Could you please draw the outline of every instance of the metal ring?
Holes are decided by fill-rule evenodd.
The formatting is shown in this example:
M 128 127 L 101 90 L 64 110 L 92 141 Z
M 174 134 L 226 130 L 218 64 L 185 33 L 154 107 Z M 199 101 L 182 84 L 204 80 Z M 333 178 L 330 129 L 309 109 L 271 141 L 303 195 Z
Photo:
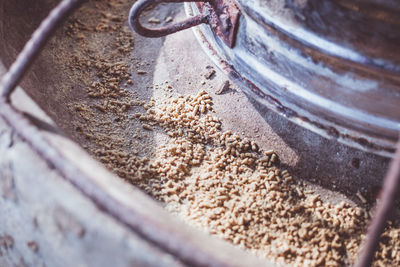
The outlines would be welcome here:
M 138 0 L 132 7 L 129 14 L 129 22 L 132 29 L 139 34 L 146 37 L 156 38 L 165 36 L 179 31 L 193 27 L 199 25 L 203 23 L 208 23 L 209 19 L 209 14 L 201 14 L 187 19 L 183 21 L 179 22 L 167 27 L 156 28 L 152 29 L 144 27 L 139 20 L 140 16 L 145 9 L 151 5 L 155 4 L 156 5 L 165 2 L 169 3 L 176 2 L 176 3 L 183 2 L 209 2 L 209 0 Z

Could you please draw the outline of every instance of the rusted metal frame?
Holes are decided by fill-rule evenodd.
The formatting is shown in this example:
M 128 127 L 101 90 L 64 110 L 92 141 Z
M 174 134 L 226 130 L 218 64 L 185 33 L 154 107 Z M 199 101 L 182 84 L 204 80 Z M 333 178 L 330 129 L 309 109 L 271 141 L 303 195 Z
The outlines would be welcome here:
M 140 22 L 140 17 L 143 11 L 149 7 L 149 6 L 159 4 L 165 2 L 175 3 L 186 2 L 206 2 L 209 0 L 193 0 L 189 1 L 185 0 L 138 0 L 132 7 L 129 14 L 129 22 L 132 29 L 139 34 L 146 37 L 155 38 L 161 37 L 202 24 L 203 23 L 208 23 L 210 15 L 206 13 L 207 14 L 201 14 L 187 19 L 183 21 L 179 22 L 167 27 L 155 28 L 151 29 L 143 26 Z
M 189 266 L 226 266 L 230 264 L 214 257 L 208 253 L 203 251 L 201 247 L 197 246 L 175 232 L 170 232 L 162 223 L 158 223 L 148 218 L 122 203 L 110 195 L 72 163 L 64 157 L 60 151 L 46 140 L 38 128 L 22 113 L 17 110 L 4 98 L 0 98 L 0 115 L 12 129 L 14 129 L 17 135 L 28 143 L 28 144 L 48 165 L 53 167 L 61 176 L 64 179 L 70 183 L 84 195 L 90 199 L 100 209 L 153 245 L 170 254 Z
M 209 25 L 215 33 L 215 34 L 221 38 L 223 42 L 231 48 L 234 46 L 238 27 L 239 17 L 239 10 L 231 0 L 139 0 L 131 8 L 129 16 L 129 22 L 132 29 L 137 33 L 143 36 L 153 38 L 161 37 L 205 23 Z M 201 14 L 195 16 L 166 27 L 156 28 L 151 29 L 143 26 L 140 22 L 140 16 L 144 10 L 153 5 L 162 3 L 164 2 L 168 3 L 177 2 L 198 2 L 198 6 L 201 11 Z
M 59 4 L 58 4 L 42 22 L 38 28 L 33 34 L 30 40 L 26 44 L 9 70 L 2 78 L 0 82 L 0 96 L 4 98 L 8 101 L 11 93 L 22 79 L 24 75 L 41 51 L 54 32 L 66 17 L 81 5 L 86 0 L 64 0 Z
M 376 207 L 372 221 L 368 229 L 366 240 L 363 246 L 362 251 L 356 265 L 358 267 L 364 267 L 371 266 L 375 256 L 375 252 L 378 248 L 380 237 L 387 223 L 387 220 L 390 215 L 399 191 L 400 183 L 400 139 L 399 139 L 395 156 L 392 160 L 388 171 L 384 180 L 380 199 Z

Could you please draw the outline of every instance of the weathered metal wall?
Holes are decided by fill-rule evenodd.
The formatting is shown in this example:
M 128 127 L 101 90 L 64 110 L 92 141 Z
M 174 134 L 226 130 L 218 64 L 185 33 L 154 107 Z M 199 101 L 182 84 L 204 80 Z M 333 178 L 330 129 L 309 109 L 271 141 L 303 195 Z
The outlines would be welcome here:
M 72 186 L 61 178 L 55 170 L 48 167 L 46 163 L 24 142 L 20 140 L 6 124 L 0 118 L 0 266 L 4 267 L 11 266 L 133 266 L 182 266 L 173 257 L 159 250 L 150 244 L 97 208 L 89 199 L 85 197 Z

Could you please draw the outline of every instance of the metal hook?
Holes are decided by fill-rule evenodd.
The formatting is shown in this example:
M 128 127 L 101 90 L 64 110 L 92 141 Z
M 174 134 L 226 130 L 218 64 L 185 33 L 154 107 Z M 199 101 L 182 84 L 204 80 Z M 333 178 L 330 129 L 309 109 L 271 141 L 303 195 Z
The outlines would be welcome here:
M 209 2 L 209 0 L 138 0 L 132 7 L 129 14 L 129 22 L 132 29 L 139 34 L 146 37 L 156 38 L 165 36 L 176 32 L 196 26 L 204 23 L 208 24 L 210 15 L 208 14 L 201 14 L 176 23 L 170 26 L 152 29 L 144 27 L 139 20 L 140 16 L 145 9 L 149 6 L 155 4 L 159 4 L 163 2 L 169 2 L 167 3 L 178 2 Z

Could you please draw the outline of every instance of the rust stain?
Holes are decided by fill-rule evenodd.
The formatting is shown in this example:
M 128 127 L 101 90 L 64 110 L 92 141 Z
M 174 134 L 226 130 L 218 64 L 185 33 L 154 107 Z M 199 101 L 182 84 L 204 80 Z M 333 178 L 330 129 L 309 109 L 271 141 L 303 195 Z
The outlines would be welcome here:
M 16 202 L 17 200 L 17 196 L 15 190 L 15 184 L 11 166 L 9 160 L 8 162 L 7 160 L 2 162 L 0 166 L 1 188 L 1 195 L 4 199 L 8 199 L 13 201 Z
M 83 238 L 85 234 L 85 230 L 81 223 L 78 222 L 75 217 L 63 208 L 62 207 L 58 207 L 54 210 L 53 217 L 55 222 L 58 229 L 64 234 L 71 233 L 75 234 L 78 238 Z
M 14 239 L 11 235 L 7 234 L 0 236 L 0 248 L 4 248 L 6 250 L 12 249 L 14 246 Z
M 39 249 L 39 248 L 38 244 L 34 241 L 29 241 L 28 240 L 27 245 L 34 253 L 37 253 Z

